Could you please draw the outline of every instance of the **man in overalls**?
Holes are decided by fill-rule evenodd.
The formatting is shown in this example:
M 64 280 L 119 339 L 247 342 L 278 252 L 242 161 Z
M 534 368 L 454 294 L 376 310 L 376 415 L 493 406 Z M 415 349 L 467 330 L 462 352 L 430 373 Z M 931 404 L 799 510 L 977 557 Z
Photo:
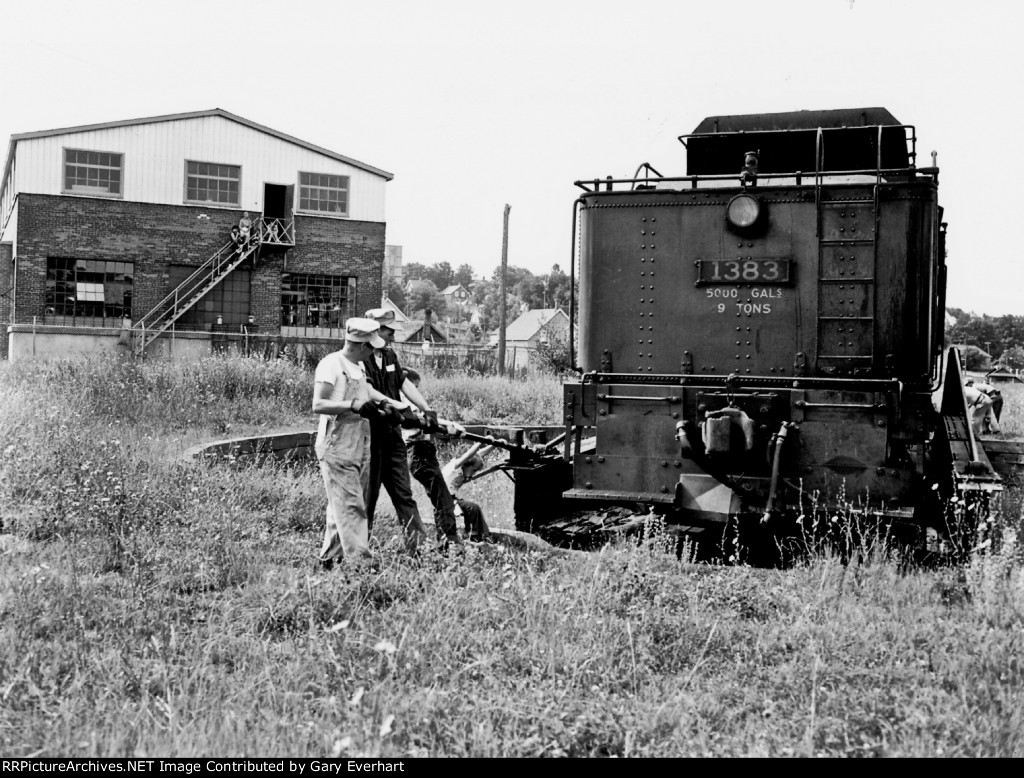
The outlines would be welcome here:
M 371 423 L 371 472 L 367 508 L 369 525 L 372 529 L 375 508 L 381 485 L 385 487 L 392 501 L 399 525 L 403 530 L 407 550 L 414 553 L 427 537 L 413 494 L 406 446 L 399 429 L 384 419 Z M 400 405 L 403 395 L 424 414 L 428 432 L 439 430 L 436 411 L 431 409 L 418 390 L 406 377 L 395 353 L 391 348 L 381 347 L 365 363 L 367 377 L 372 387 Z M 396 321 L 393 309 L 378 308 L 366 311 L 366 316 L 379 324 L 381 337 L 387 347 L 393 342 Z
M 386 344 L 379 336 L 379 326 L 373 319 L 351 318 L 346 322 L 345 343 L 343 348 L 324 357 L 316 367 L 312 411 L 320 416 L 315 448 L 328 499 L 324 539 L 319 558 L 321 566 L 327 570 L 344 558 L 353 566 L 372 564 L 372 556 L 368 545 L 369 527 L 366 508 L 370 474 L 370 419 L 381 415 L 376 403 L 396 404 L 369 386 L 361 363 Z

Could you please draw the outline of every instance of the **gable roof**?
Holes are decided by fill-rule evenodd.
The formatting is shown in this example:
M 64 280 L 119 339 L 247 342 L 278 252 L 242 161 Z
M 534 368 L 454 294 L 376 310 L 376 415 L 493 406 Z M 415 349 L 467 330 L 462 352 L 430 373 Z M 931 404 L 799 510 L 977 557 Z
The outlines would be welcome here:
M 400 331 L 396 331 L 395 337 L 395 341 L 401 343 L 405 343 L 411 340 L 415 342 L 422 341 L 424 324 L 424 320 L 410 320 L 413 322 Z M 440 331 L 436 325 L 432 322 L 430 326 L 430 338 L 435 343 L 446 343 L 447 339 L 444 333 Z
M 506 329 L 506 340 L 529 340 L 533 337 L 546 325 L 553 319 L 560 315 L 568 321 L 568 316 L 559 308 L 553 309 L 533 309 L 525 312 L 509 325 Z
M 116 121 L 17 134 L 11 135 L 3 177 L 5 184 L 14 158 L 15 145 L 20 141 L 73 133 L 101 130 L 120 127 L 211 117 L 220 117 L 243 125 L 276 138 L 302 147 L 382 177 L 389 182 L 395 176 L 391 173 L 286 134 L 218 108 L 214 109 Z
M 468 293 L 468 289 L 467 289 L 461 284 L 453 284 L 440 291 L 440 295 L 449 295 L 454 294 L 457 290 L 462 289 Z
M 385 295 L 382 301 L 381 307 L 387 308 L 395 312 L 395 321 L 401 323 L 407 322 L 409 318 L 388 295 Z

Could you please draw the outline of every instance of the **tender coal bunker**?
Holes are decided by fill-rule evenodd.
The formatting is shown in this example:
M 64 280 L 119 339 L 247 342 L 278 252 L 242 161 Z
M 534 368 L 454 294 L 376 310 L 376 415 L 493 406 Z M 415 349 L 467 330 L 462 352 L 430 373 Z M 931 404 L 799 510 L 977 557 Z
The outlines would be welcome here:
M 881 124 L 881 168 L 886 169 L 907 168 L 909 159 L 905 130 L 898 126 L 899 121 L 883 108 L 826 111 L 804 111 L 756 115 L 708 117 L 698 125 L 691 136 L 683 138 L 687 148 L 687 175 L 721 175 L 741 172 L 746 152 L 758 151 L 758 169 L 761 174 L 796 172 L 812 173 L 817 169 L 826 172 L 876 169 L 879 164 L 878 143 Z M 822 129 L 822 157 L 820 167 L 815 163 L 818 129 Z

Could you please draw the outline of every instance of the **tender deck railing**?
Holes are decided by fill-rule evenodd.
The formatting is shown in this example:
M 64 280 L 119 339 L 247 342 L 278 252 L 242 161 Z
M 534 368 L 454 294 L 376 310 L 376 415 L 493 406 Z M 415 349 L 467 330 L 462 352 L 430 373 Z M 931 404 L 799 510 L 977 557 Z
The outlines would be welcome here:
M 916 163 L 916 131 L 914 125 L 869 125 L 850 127 L 823 127 L 815 129 L 802 128 L 726 133 L 707 133 L 678 136 L 684 146 L 688 140 L 730 137 L 750 137 L 753 144 L 759 135 L 775 135 L 789 133 L 815 133 L 815 168 L 811 169 L 756 174 L 756 182 L 769 181 L 780 185 L 811 186 L 820 187 L 824 183 L 883 183 L 887 179 L 912 179 L 921 176 L 937 179 L 938 167 L 917 168 Z M 741 172 L 676 176 L 663 176 L 645 161 L 638 168 L 633 177 L 619 178 L 611 177 L 576 180 L 574 185 L 586 192 L 616 191 L 616 186 L 625 186 L 623 191 L 670 190 L 709 188 L 744 185 L 740 181 Z M 876 163 L 874 167 L 843 170 L 829 170 L 824 168 L 825 134 L 851 130 L 872 130 L 877 132 Z M 882 146 L 884 133 L 895 129 L 903 130 L 905 141 L 909 146 L 907 153 L 910 163 L 907 167 L 882 168 Z M 850 182 L 850 177 L 864 177 L 869 180 Z

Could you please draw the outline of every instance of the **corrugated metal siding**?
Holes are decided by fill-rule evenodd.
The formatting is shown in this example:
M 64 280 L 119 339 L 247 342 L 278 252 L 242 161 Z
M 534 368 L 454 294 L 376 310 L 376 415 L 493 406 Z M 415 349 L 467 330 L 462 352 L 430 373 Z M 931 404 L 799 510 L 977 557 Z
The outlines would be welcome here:
M 262 212 L 264 183 L 295 185 L 298 204 L 298 171 L 350 176 L 349 219 L 385 222 L 385 178 L 221 117 L 213 116 L 145 125 L 126 126 L 19 141 L 16 148 L 17 160 L 13 191 L 61 195 L 63 178 L 63 148 L 70 148 L 124 153 L 123 200 L 180 205 L 184 203 L 185 161 L 189 160 L 241 166 L 240 207 Z

